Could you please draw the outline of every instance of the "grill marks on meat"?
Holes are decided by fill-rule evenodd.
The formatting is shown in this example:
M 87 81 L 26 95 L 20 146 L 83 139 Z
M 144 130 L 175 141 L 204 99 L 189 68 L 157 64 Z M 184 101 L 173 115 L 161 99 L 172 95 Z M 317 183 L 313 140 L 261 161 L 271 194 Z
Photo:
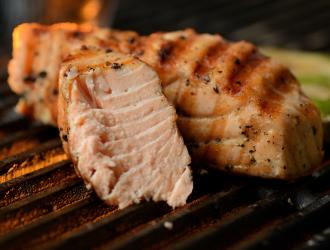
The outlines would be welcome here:
M 166 96 L 176 107 L 179 113 L 178 125 L 195 161 L 207 162 L 219 169 L 236 173 L 266 177 L 288 179 L 308 174 L 320 164 L 322 157 L 322 127 L 319 112 L 309 99 L 302 95 L 299 85 L 288 69 L 260 54 L 253 45 L 246 42 L 229 43 L 218 36 L 196 34 L 190 30 L 179 32 L 159 33 L 143 38 L 145 46 L 149 47 L 153 45 L 171 43 L 171 51 L 176 51 L 175 45 L 181 42 L 180 37 L 185 36 L 187 41 L 186 48 L 177 49 L 182 52 L 172 63 L 158 70 L 156 60 L 160 60 L 158 51 L 151 49 L 140 58 L 155 67 L 161 78 L 166 80 L 163 84 L 163 89 Z M 313 134 L 310 127 L 317 127 L 318 134 Z M 173 75 L 171 82 L 167 81 L 167 74 Z
M 215 67 L 218 60 L 224 52 L 228 47 L 228 45 L 223 41 L 218 41 L 215 45 L 208 47 L 208 48 L 205 54 L 198 64 L 197 64 L 195 69 L 194 72 L 194 76 L 198 79 L 196 80 L 200 80 L 202 79 L 205 83 L 206 84 L 210 82 L 210 79 L 209 72 Z
M 288 69 L 259 53 L 253 45 L 245 41 L 233 43 L 228 42 L 218 35 L 198 34 L 190 29 L 180 31 L 163 33 L 159 32 L 146 36 L 139 36 L 133 32 L 124 32 L 112 31 L 98 44 L 107 44 L 115 51 L 132 54 L 153 67 L 159 75 L 165 96 L 175 107 L 179 115 L 178 125 L 187 144 L 192 145 L 191 152 L 195 161 L 207 162 L 220 169 L 237 173 L 273 178 L 289 179 L 307 174 L 320 164 L 322 157 L 323 132 L 319 111 L 301 91 L 299 85 Z M 31 84 L 22 82 L 27 93 L 35 93 L 28 96 L 31 105 L 25 110 L 35 110 L 45 105 L 39 105 L 31 96 L 46 96 Z M 29 63 L 18 57 L 19 52 L 14 50 L 13 69 Z M 51 121 L 52 117 L 41 118 L 39 112 L 33 111 L 37 118 L 47 122 Z M 12 88 L 19 93 L 24 92 L 15 88 L 16 82 L 11 80 Z M 58 62 L 51 62 L 49 68 L 56 68 Z M 18 39 L 23 45 L 27 42 L 23 39 Z M 64 44 L 69 41 L 64 37 Z M 47 27 L 48 32 L 54 32 Z M 11 76 L 17 72 L 11 71 Z M 318 132 L 313 133 L 313 127 Z
M 72 158 L 80 175 L 84 178 L 85 182 L 93 187 L 99 196 L 109 204 L 118 205 L 123 208 L 133 203 L 137 203 L 142 199 L 164 200 L 173 207 L 184 205 L 192 189 L 192 181 L 189 167 L 190 157 L 176 126 L 176 116 L 174 108 L 169 105 L 161 90 L 158 76 L 152 69 L 133 57 L 121 54 L 99 52 L 88 50 L 75 55 L 63 65 L 60 75 L 59 126 L 64 127 L 63 131 L 69 131 L 68 142 L 63 141 L 66 151 Z M 120 68 L 108 66 L 114 63 L 122 66 Z

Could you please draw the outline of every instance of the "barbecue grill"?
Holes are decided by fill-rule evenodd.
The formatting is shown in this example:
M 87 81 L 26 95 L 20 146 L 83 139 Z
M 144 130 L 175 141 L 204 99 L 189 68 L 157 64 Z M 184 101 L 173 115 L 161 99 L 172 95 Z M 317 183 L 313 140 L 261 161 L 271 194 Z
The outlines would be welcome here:
M 289 182 L 235 176 L 207 169 L 202 165 L 194 166 L 194 190 L 185 206 L 173 210 L 163 202 L 143 202 L 121 210 L 104 204 L 91 190 L 87 190 L 81 179 L 75 174 L 72 164 L 66 157 L 62 149 L 57 129 L 33 122 L 14 113 L 13 108 L 18 99 L 9 89 L 5 83 L 6 78 L 2 77 L 0 88 L 0 249 L 146 249 L 263 249 L 330 249 L 330 146 L 326 144 L 324 167 L 310 176 Z M 146 24 L 139 20 L 139 14 L 134 17 L 133 12 L 147 14 L 146 10 L 131 9 L 119 5 L 118 18 L 114 23 L 118 27 L 140 28 Z M 210 25 L 217 15 L 211 13 L 207 18 L 207 8 L 201 10 L 200 14 Z M 197 15 L 198 5 L 194 2 L 189 5 L 189 10 Z M 170 17 L 155 16 L 166 23 Z M 251 1 L 261 10 L 261 1 Z M 290 3 L 297 5 L 298 1 L 287 1 L 282 10 Z M 215 8 L 216 1 L 209 1 L 214 4 L 209 6 L 208 10 Z M 249 16 L 245 14 L 240 21 L 248 20 Z M 153 31 L 150 23 L 145 32 Z M 227 9 L 234 7 L 226 1 L 218 1 L 228 3 Z M 272 0 L 279 10 L 281 5 Z M 175 9 L 168 12 L 175 16 Z M 298 16 L 307 9 L 304 7 Z M 157 9 L 150 8 L 149 13 Z M 283 27 L 284 32 L 290 27 Z M 178 27 L 166 26 L 170 29 Z

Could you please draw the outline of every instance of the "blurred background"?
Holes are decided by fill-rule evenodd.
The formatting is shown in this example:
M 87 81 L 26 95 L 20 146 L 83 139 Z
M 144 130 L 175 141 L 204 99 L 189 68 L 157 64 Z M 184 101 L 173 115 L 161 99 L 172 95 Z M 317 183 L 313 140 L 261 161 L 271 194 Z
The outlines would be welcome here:
M 330 51 L 330 0 L 255 0 L 201 0 L 197 1 L 187 0 L 173 0 L 159 1 L 141 0 L 137 1 L 131 0 L 120 0 L 113 25 L 117 28 L 126 29 L 133 29 L 146 34 L 159 30 L 169 30 L 182 29 L 186 27 L 193 27 L 202 32 L 220 33 L 225 37 L 229 39 L 236 40 L 246 39 L 260 45 L 270 45 L 291 48 L 318 51 Z
M 245 39 L 260 45 L 275 46 L 316 51 L 330 51 L 330 0 L 324 0 L 229 0 L 169 0 L 163 1 L 141 0 L 27 0 L 0 0 L 0 38 L 2 51 L 9 51 L 12 28 L 19 23 L 29 21 L 35 21 L 43 23 L 52 23 L 62 21 L 71 21 L 82 22 L 95 21 L 104 26 L 112 26 L 119 29 L 132 29 L 144 34 L 160 30 L 174 30 L 192 27 L 201 32 L 219 33 L 229 39 L 236 40 Z

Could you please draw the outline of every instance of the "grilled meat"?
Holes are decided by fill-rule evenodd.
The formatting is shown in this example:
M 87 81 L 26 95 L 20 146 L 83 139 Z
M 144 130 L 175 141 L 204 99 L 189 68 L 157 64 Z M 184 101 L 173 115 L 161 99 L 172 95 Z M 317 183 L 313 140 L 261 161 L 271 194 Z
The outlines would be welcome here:
M 193 187 L 189 166 L 190 157 L 176 126 L 176 115 L 174 107 L 170 105 L 162 92 L 159 79 L 155 71 L 145 64 L 133 57 L 117 53 L 107 53 L 88 50 L 73 56 L 63 64 L 60 75 L 59 96 L 59 114 L 58 121 L 65 150 L 71 157 L 76 166 L 77 171 L 83 178 L 87 184 L 92 186 L 100 197 L 108 203 L 123 208 L 143 198 L 158 201 L 163 200 L 173 207 L 184 205 Z
M 194 161 L 208 164 L 220 169 L 236 173 L 272 178 L 291 179 L 307 174 L 320 165 L 322 158 L 323 131 L 319 111 L 302 92 L 298 82 L 287 68 L 260 54 L 254 45 L 244 41 L 233 43 L 226 41 L 220 35 L 199 34 L 190 29 L 182 31 L 163 33 L 155 33 L 149 36 L 139 36 L 133 32 L 123 32 L 109 31 L 110 35 L 100 39 L 102 44 L 124 53 L 132 54 L 153 67 L 160 76 L 164 94 L 175 107 L 179 115 L 178 125 L 187 145 L 189 145 Z M 15 48 L 14 57 L 10 67 L 15 68 L 30 63 L 15 55 L 21 53 Z M 39 90 L 28 87 L 31 96 L 44 96 Z M 40 117 L 41 113 L 35 113 L 36 118 L 48 122 L 52 121 Z M 31 106 L 35 105 L 33 98 L 27 97 Z M 26 45 L 25 39 L 17 39 L 13 39 Z M 17 74 L 16 79 L 22 79 L 25 75 Z M 12 86 L 16 84 L 11 76 L 10 81 Z M 15 70 L 11 69 L 10 74 L 15 74 Z M 57 64 L 49 68 L 56 68 Z M 48 27 L 50 33 L 54 32 Z
M 35 23 L 19 25 L 14 31 L 13 36 L 13 58 L 10 62 L 8 67 L 9 77 L 8 82 L 13 91 L 20 95 L 21 97 L 16 108 L 18 112 L 46 123 L 56 125 L 58 90 L 58 74 L 62 60 L 71 54 L 71 52 L 77 50 L 84 50 L 87 46 L 91 46 L 108 50 L 114 48 L 119 44 L 113 39 L 109 39 L 114 32 L 89 25 L 78 25 L 71 23 L 61 23 L 49 26 L 43 26 Z
M 154 67 L 162 80 L 163 90 L 166 96 L 175 106 L 179 114 L 178 125 L 186 142 L 190 147 L 194 161 L 206 162 L 215 167 L 235 173 L 274 178 L 289 179 L 308 174 L 311 170 L 319 165 L 322 159 L 323 130 L 319 111 L 306 95 L 302 92 L 298 82 L 288 69 L 282 65 L 260 54 L 254 45 L 244 41 L 233 43 L 228 42 L 218 35 L 198 34 L 191 30 L 179 31 L 181 32 L 157 33 L 141 38 L 134 47 L 124 52 L 137 55 L 141 54 L 140 59 L 148 63 Z

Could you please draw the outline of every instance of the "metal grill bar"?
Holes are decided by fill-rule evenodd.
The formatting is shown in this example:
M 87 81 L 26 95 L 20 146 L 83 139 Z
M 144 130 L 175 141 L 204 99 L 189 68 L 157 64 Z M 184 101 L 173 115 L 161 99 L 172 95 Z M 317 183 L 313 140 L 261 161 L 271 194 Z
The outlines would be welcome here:
M 31 181 L 29 180 L 33 179 L 35 180 L 31 180 L 34 181 L 36 180 L 34 178 L 44 175 L 50 172 L 58 169 L 61 168 L 69 166 L 71 162 L 67 160 L 65 160 L 60 162 L 46 167 L 32 172 L 25 175 L 14 178 L 6 182 L 0 184 L 0 191 L 4 191 L 14 186 L 20 185 L 24 182 Z
M 7 212 L 17 208 L 42 197 L 44 197 L 74 184 L 80 181 L 80 180 L 76 175 L 71 165 L 64 163 L 62 168 L 61 166 L 41 176 L 38 176 L 32 180 L 28 180 L 15 186 L 11 187 L 4 191 L 1 191 L 0 196 L 0 212 Z
M 38 154 L 42 155 L 45 151 L 56 148 L 61 147 L 61 142 L 59 138 L 43 143 L 32 150 L 7 158 L 1 161 L 0 162 L 0 175 L 5 174 L 14 164 L 18 164 Z
M 91 191 L 87 191 L 83 183 L 79 182 L 78 184 L 73 185 L 42 198 L 31 201 L 23 206 L 18 207 L 13 205 L 10 209 L 0 212 L 0 234 L 8 233 L 11 230 L 22 227 L 50 213 L 61 210 L 67 206 L 88 198 L 91 194 Z
M 25 247 L 29 248 L 30 245 L 39 244 L 43 241 L 42 235 L 53 227 L 55 227 L 58 225 L 62 226 L 65 222 L 68 226 L 68 220 L 74 223 L 73 218 L 76 218 L 76 223 L 83 222 L 84 217 L 83 217 L 86 213 L 94 219 L 101 212 L 101 208 L 103 208 L 103 213 L 107 212 L 110 208 L 103 205 L 98 204 L 99 202 L 92 202 L 96 197 L 87 196 L 87 197 L 60 210 L 46 215 L 36 221 L 29 224 L 21 228 L 16 229 L 7 234 L 0 239 L 0 247 L 4 249 L 14 249 L 20 246 L 23 240 Z M 64 233 L 69 229 L 64 226 L 61 231 Z M 50 233 L 49 235 L 50 239 L 52 236 Z M 71 225 L 74 229 L 73 223 Z M 19 238 L 19 241 L 16 239 Z

